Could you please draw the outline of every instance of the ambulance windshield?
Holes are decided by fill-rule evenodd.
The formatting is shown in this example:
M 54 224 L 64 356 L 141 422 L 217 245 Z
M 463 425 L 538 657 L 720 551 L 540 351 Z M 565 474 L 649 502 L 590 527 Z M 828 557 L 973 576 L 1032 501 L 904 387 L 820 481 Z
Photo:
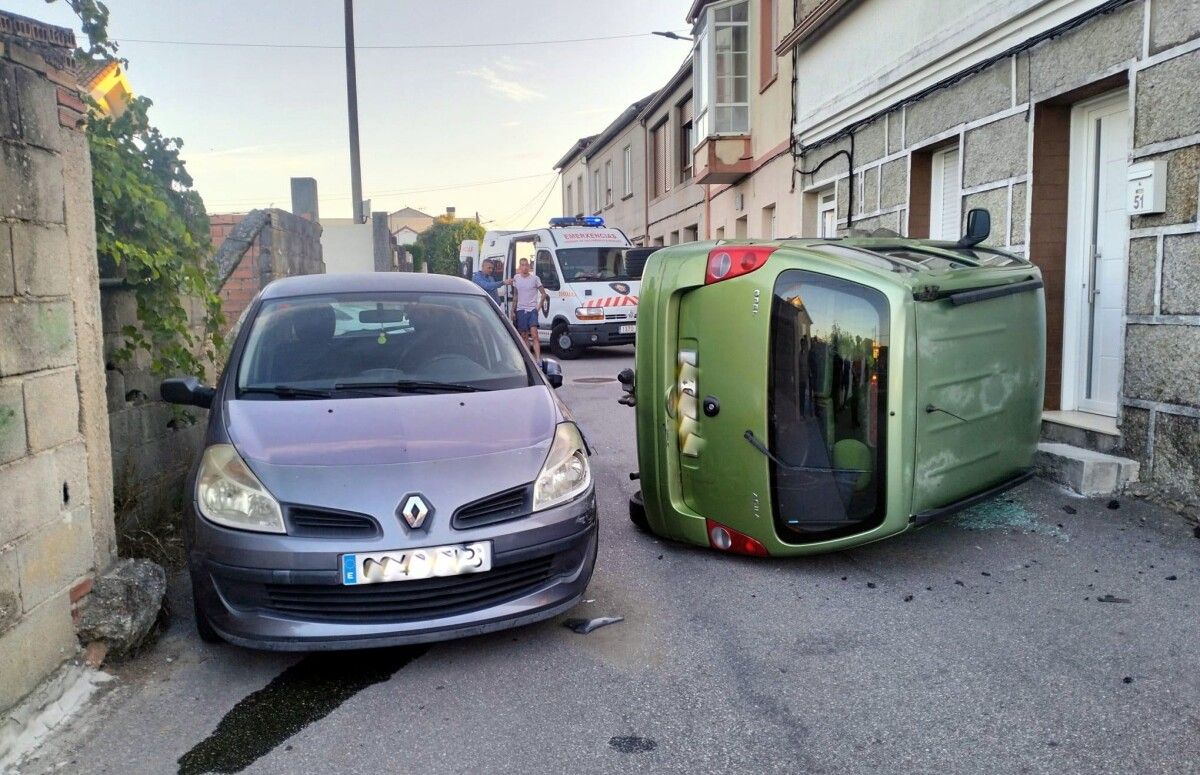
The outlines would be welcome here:
M 561 248 L 556 252 L 564 280 L 568 282 L 594 281 L 635 280 L 640 279 L 640 272 L 635 276 L 626 266 L 625 255 L 628 247 L 575 247 L 571 248 Z

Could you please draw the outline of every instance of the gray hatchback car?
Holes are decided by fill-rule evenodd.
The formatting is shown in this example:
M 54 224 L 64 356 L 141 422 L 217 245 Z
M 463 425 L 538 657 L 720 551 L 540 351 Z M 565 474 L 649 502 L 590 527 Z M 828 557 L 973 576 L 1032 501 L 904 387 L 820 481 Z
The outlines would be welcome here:
M 165 380 L 160 391 L 168 402 L 210 408 L 205 444 L 190 477 L 186 537 L 198 629 L 202 638 L 273 650 L 343 649 L 440 640 L 507 628 L 551 617 L 577 604 L 591 576 L 597 552 L 597 508 L 586 443 L 569 412 L 552 391 L 563 380 L 555 362 L 534 363 L 495 304 L 478 287 L 460 278 L 403 273 L 317 275 L 273 281 L 250 305 L 236 335 L 228 364 L 215 389 L 189 377 Z

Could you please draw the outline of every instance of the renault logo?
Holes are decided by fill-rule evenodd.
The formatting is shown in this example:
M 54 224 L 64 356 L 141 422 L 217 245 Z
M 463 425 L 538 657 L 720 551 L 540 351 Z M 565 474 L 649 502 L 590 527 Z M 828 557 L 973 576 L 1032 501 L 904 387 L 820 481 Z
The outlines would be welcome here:
M 411 529 L 420 529 L 434 511 L 421 494 L 410 494 L 403 499 L 397 511 Z

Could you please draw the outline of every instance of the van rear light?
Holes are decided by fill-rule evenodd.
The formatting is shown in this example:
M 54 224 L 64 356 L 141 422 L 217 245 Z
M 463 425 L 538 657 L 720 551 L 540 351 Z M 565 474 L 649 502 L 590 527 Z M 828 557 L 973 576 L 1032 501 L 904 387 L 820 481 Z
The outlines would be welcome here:
M 762 543 L 753 538 L 714 521 L 706 518 L 706 526 L 710 544 L 713 548 L 723 551 L 753 556 L 768 556 L 769 552 Z
M 705 284 L 710 284 L 746 274 L 762 267 L 776 247 L 770 246 L 721 246 L 710 251 L 708 259 Z

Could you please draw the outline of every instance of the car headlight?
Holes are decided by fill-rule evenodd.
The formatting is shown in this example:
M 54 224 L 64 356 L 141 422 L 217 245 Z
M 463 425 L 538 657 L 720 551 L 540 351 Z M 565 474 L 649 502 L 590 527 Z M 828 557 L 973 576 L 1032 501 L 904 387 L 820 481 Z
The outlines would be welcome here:
M 573 499 L 586 491 L 591 483 L 591 474 L 585 444 L 577 426 L 571 422 L 561 422 L 557 427 L 549 453 L 535 482 L 533 502 L 533 511 L 540 511 Z
M 267 490 L 240 457 L 234 447 L 228 444 L 217 444 L 207 448 L 204 452 L 197 477 L 196 494 L 199 511 L 204 518 L 219 525 L 258 532 L 286 533 L 279 503 Z

